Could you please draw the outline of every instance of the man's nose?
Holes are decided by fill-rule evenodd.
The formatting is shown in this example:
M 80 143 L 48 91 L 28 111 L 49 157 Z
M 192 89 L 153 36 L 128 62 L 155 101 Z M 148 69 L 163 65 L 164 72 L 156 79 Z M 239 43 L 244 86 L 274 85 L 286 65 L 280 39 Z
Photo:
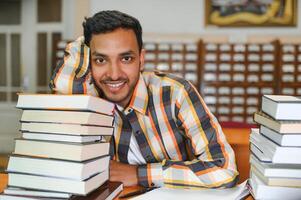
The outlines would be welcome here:
M 117 80 L 119 79 L 121 75 L 121 71 L 120 67 L 118 63 L 113 63 L 109 66 L 108 75 L 107 73 L 108 77 L 109 77 L 113 80 Z

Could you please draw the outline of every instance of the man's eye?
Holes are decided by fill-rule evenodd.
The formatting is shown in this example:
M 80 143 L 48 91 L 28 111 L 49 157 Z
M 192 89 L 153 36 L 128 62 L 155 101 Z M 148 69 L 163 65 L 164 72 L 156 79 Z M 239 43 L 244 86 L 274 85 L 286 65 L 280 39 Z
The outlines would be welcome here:
M 101 58 L 96 58 L 95 61 L 96 64 L 101 64 L 105 63 L 105 59 Z
M 133 59 L 133 57 L 129 56 L 125 56 L 127 57 L 123 57 L 122 60 L 123 62 L 127 62 L 127 63 L 132 61 Z

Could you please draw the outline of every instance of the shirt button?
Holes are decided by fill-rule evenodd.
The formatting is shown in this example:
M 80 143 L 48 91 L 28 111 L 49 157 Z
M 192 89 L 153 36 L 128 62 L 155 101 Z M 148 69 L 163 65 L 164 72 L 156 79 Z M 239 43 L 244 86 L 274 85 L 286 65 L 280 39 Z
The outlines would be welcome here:
M 141 134 L 141 133 L 138 129 L 135 133 L 137 136 Z

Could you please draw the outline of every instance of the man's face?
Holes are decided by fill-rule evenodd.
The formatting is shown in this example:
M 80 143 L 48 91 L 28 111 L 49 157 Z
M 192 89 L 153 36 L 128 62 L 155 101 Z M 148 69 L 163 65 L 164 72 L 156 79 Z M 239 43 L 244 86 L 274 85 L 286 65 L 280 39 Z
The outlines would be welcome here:
M 100 34 L 93 34 L 90 43 L 91 57 L 92 75 L 95 81 L 96 86 L 103 92 L 106 99 L 119 105 L 124 107 L 127 106 L 133 94 L 136 85 L 139 79 L 140 71 L 143 71 L 144 57 L 144 49 L 139 54 L 139 48 L 135 34 L 133 30 L 125 29 L 120 28 L 108 33 Z

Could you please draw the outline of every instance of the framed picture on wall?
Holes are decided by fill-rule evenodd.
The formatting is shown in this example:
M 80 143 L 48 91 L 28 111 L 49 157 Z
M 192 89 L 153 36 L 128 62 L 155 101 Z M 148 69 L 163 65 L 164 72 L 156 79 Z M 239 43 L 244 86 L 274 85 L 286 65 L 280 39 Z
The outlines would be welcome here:
M 261 27 L 282 26 L 296 26 L 297 18 L 297 0 L 205 0 L 205 15 L 206 25 L 211 26 L 209 25 L 224 27 L 232 27 L 255 26 Z

